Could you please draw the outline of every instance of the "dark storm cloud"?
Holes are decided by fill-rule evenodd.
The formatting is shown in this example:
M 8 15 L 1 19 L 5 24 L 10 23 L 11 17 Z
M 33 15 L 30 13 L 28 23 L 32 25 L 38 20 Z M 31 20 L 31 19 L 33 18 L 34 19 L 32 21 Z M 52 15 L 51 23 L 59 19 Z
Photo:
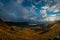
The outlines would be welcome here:
M 18 20 L 22 20 L 25 16 L 26 18 L 26 16 L 28 12 L 28 10 L 21 5 L 21 4 L 23 0 L 18 0 L 16 1 L 10 0 L 10 3 L 6 4 L 5 4 L 2 2 L 0 2 L 0 7 L 1 5 L 0 10 L 0 18 L 5 21 L 13 21 L 17 22 Z M 4 1 L 5 0 L 3 0 L 3 1 Z
M 4 5 L 4 2 L 0 2 L 1 7 L 0 8 L 1 9 L 0 14 L 0 18 L 5 21 L 7 21 L 18 22 L 22 21 L 35 20 L 35 19 L 37 15 L 36 13 L 35 15 L 35 11 L 37 11 L 33 8 L 28 6 L 26 7 L 25 8 L 22 4 L 22 2 L 26 0 L 19 0 L 13 1 L 15 0 L 10 0 L 9 3 L 7 0 Z M 3 1 L 4 1 L 5 0 L 3 0 Z M 8 4 L 7 5 L 7 3 L 8 3 Z M 3 6 L 2 7 L 2 5 L 3 5 Z

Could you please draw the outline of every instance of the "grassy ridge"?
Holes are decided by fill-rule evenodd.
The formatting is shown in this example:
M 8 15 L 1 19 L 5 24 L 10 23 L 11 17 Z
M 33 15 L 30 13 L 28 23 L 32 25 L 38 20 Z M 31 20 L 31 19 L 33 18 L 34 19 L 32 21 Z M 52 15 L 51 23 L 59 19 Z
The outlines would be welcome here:
M 51 39 L 53 39 L 60 30 L 60 23 L 57 23 L 52 26 L 50 31 L 47 32 L 43 34 L 40 34 L 40 32 L 37 32 L 33 30 L 30 29 L 32 28 L 25 28 L 23 29 L 19 27 L 13 26 L 14 27 L 9 27 L 9 26 L 2 22 L 0 22 L 0 40 L 48 40 L 48 38 Z M 37 27 L 38 27 L 38 26 L 37 25 Z

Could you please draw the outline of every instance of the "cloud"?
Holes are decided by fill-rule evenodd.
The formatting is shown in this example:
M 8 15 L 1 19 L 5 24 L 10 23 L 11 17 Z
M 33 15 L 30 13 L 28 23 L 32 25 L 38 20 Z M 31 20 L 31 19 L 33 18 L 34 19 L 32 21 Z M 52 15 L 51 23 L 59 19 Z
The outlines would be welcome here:
M 1 10 L 0 15 L 1 19 L 5 21 L 11 21 L 16 20 L 15 16 L 11 14 L 7 14 L 10 12 L 2 11 Z
M 58 4 L 52 6 L 49 8 L 47 9 L 50 11 L 55 12 L 59 12 L 60 10 L 59 11 L 60 7 L 60 3 L 56 3 Z
M 60 5 L 59 3 L 50 7 L 48 5 L 46 6 L 41 7 L 42 9 L 43 10 L 38 9 L 37 10 L 35 5 L 32 5 L 32 7 L 30 6 L 31 7 L 27 6 L 29 7 L 24 7 L 21 3 L 25 0 L 17 0 L 15 1 L 11 0 L 10 3 L 9 3 L 6 5 L 1 2 L 0 3 L 1 7 L 0 5 L 1 8 L 3 6 L 2 10 L 0 12 L 0 19 L 1 17 L 4 21 L 8 21 L 17 22 L 28 20 L 40 21 L 41 20 L 40 16 L 41 17 L 41 15 L 39 15 L 37 11 L 40 10 L 40 12 L 44 18 L 45 17 L 47 16 L 47 10 L 55 12 L 56 12 L 60 11 L 58 9 L 60 8 L 59 4 Z M 29 0 L 29 1 L 30 1 L 31 0 Z
M 40 10 L 40 12 L 42 15 L 42 17 L 46 17 L 47 15 L 46 11 L 47 12 L 46 10 Z
M 25 0 L 17 0 L 18 1 L 15 3 L 20 4 Z
M 18 17 L 21 17 L 20 15 L 23 13 L 26 13 L 26 10 L 24 10 L 24 8 L 23 7 L 21 7 L 22 5 L 20 5 L 20 7 L 18 7 L 19 5 L 22 2 L 22 0 L 20 0 L 21 2 L 18 4 L 17 1 L 16 2 L 12 0 L 10 1 L 10 3 L 8 3 L 9 5 L 6 6 L 4 3 L 5 6 L 0 10 L 0 18 L 3 19 L 4 21 L 12 21 L 12 22 L 17 21 L 21 19 L 18 19 Z M 2 7 L 3 5 L 2 5 L 2 2 L 0 2 L 0 4 L 1 6 L 0 7 Z M 25 11 L 25 12 L 21 12 L 21 9 L 22 9 L 22 11 Z M 18 11 L 20 11 L 19 14 Z M 17 7 L 19 8 L 17 9 Z M 21 7 L 21 8 L 20 7 Z M 20 9 L 20 10 L 19 10 Z
M 0 10 L 4 5 L 1 1 L 0 4 Z
M 55 13 L 60 11 L 60 10 L 56 10 L 54 11 Z
M 32 15 L 36 15 L 33 13 L 35 13 L 35 9 L 34 9 L 30 7 L 29 6 L 29 10 L 21 5 L 21 3 L 25 0 L 17 0 L 16 2 L 12 0 L 14 2 L 11 3 L 10 1 L 9 5 L 3 7 L 2 10 L 1 12 L 0 10 L 0 18 L 4 20 L 5 21 L 7 21 L 18 22 L 31 19 L 34 17 L 36 17 Z
M 41 9 L 47 10 L 51 12 L 59 12 L 60 10 L 60 3 L 56 3 L 56 4 L 51 6 L 50 8 L 49 5 L 44 5 L 46 6 L 41 7 Z
M 48 10 L 49 6 L 45 6 L 41 7 L 41 8 L 46 10 L 47 8 Z

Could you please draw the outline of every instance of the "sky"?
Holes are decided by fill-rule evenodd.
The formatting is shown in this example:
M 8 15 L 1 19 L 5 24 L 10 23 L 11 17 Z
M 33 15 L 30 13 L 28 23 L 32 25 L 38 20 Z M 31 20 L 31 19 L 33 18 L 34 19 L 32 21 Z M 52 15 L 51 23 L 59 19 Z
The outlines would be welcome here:
M 12 22 L 40 22 L 49 21 L 60 20 L 60 0 L 0 0 L 0 17 L 3 21 Z

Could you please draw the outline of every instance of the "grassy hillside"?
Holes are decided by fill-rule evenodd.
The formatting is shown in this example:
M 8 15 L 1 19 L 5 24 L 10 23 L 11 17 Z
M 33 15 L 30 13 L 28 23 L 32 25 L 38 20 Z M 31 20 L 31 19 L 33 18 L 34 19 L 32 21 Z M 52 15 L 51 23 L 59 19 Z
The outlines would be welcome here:
M 60 30 L 60 23 L 57 23 L 53 25 L 52 26 L 48 32 L 41 34 L 40 32 L 32 30 L 35 29 L 40 29 L 40 26 L 36 26 L 36 28 L 32 28 L 28 27 L 26 28 L 22 28 L 14 26 L 11 27 L 6 24 L 1 20 L 0 21 L 0 40 L 44 40 L 53 39 Z

